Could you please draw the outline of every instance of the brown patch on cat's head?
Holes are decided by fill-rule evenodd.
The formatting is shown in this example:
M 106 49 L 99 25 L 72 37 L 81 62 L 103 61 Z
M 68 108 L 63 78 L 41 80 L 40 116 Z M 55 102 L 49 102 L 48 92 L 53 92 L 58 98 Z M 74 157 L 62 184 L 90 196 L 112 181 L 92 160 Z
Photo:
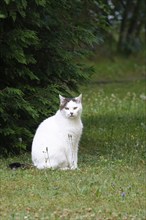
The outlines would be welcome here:
M 66 107 L 67 103 L 71 101 L 76 102 L 76 99 L 74 98 L 64 98 L 62 102 L 60 104 L 60 110 L 64 109 Z

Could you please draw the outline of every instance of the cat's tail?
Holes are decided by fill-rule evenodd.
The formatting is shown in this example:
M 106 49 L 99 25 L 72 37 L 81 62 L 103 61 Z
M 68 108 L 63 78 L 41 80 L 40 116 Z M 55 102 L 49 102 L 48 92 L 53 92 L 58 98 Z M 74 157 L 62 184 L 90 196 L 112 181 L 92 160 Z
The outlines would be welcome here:
M 9 168 L 13 170 L 20 169 L 20 168 L 23 169 L 29 169 L 35 167 L 31 164 L 25 164 L 17 162 L 15 162 L 10 164 L 9 163 L 8 168 Z

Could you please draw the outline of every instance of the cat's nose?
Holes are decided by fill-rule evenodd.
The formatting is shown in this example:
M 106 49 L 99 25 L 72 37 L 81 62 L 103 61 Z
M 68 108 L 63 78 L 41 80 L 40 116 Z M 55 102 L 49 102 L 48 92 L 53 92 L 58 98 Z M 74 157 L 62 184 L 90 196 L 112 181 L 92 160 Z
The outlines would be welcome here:
M 73 116 L 73 112 L 70 112 L 70 115 Z

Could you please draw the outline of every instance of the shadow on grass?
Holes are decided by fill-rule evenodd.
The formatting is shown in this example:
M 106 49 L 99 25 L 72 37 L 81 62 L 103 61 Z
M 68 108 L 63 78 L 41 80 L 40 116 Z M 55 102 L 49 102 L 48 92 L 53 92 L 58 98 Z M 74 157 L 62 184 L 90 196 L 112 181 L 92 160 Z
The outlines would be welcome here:
M 103 156 L 116 160 L 117 159 L 126 159 L 131 158 L 136 155 L 144 159 L 145 155 L 145 147 L 146 142 L 145 135 L 145 129 L 146 129 L 143 125 L 144 118 L 140 115 L 133 115 L 129 117 L 129 115 L 125 115 L 115 116 L 107 114 L 103 116 L 99 116 L 93 115 L 94 116 L 89 116 L 83 119 L 84 126 L 84 130 L 81 142 L 80 153 L 83 156 L 87 154 L 93 157 L 97 158 Z

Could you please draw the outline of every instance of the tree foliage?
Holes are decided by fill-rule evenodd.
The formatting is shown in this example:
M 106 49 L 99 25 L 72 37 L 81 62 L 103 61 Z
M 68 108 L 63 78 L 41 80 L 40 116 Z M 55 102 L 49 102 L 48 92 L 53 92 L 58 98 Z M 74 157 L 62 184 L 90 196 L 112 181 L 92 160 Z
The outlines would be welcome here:
M 94 5 L 99 12 L 104 11 L 103 5 L 91 0 L 84 1 L 82 0 L 48 0 L 1 0 L 0 17 L 0 70 L 1 74 L 0 81 L 0 128 L 1 152 L 5 153 L 12 152 L 19 152 L 23 149 L 30 149 L 30 147 L 34 131 L 40 121 L 54 112 L 58 103 L 58 93 L 69 94 L 78 89 L 78 85 L 92 72 L 92 68 L 84 66 L 78 61 L 81 57 L 86 55 L 93 43 L 98 42 L 97 30 L 104 27 L 104 18 L 101 13 L 94 13 Z
M 110 9 L 111 17 L 110 15 L 110 20 L 112 24 L 116 24 L 119 30 L 118 33 L 118 41 L 117 48 L 119 52 L 130 54 L 139 51 L 142 49 L 142 37 L 141 33 L 143 32 L 144 33 L 145 24 L 146 20 L 145 15 L 145 0 L 122 0 L 118 1 L 114 0 L 110 1 L 106 0 L 109 5 Z

